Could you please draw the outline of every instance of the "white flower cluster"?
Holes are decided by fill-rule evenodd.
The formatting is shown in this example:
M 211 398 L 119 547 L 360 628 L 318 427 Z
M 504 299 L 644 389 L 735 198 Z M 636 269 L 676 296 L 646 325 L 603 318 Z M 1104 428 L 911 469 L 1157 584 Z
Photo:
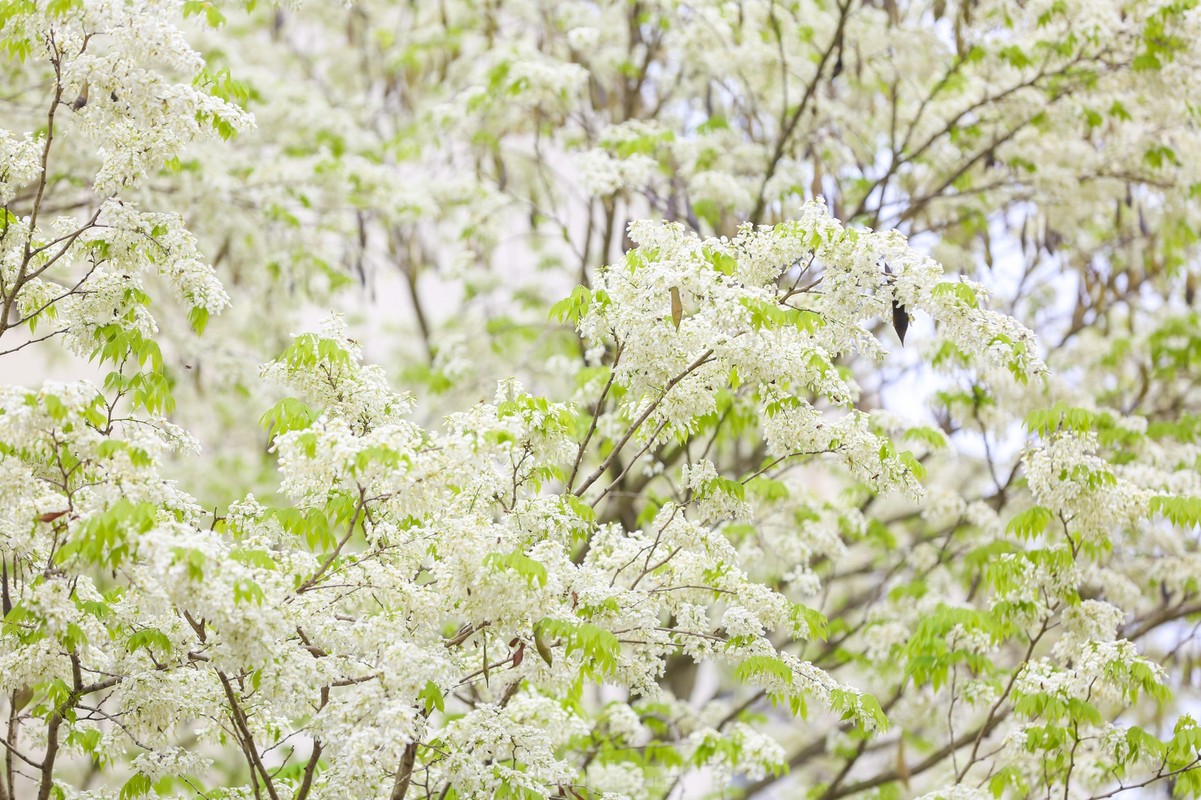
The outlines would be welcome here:
M 197 247 L 196 238 L 185 228 L 183 219 L 175 214 L 143 212 L 123 203 L 107 203 L 101 216 L 104 228 L 86 236 L 87 240 L 105 242 L 111 270 L 155 270 L 164 278 L 180 302 L 191 308 L 203 309 L 210 314 L 217 314 L 229 304 L 229 298 L 211 266 L 205 263 Z
M 986 306 L 983 285 L 947 277 L 900 236 L 857 227 L 896 224 L 924 234 L 949 267 L 992 261 L 994 234 L 1016 211 L 1033 221 L 1015 249 L 1055 268 L 1088 263 L 1081 310 L 1136 282 L 1150 295 L 1183 281 L 1194 248 L 1196 163 L 1191 90 L 1199 17 L 1165 0 L 1036 2 L 823 4 L 792 13 L 775 3 L 702 0 L 691 4 L 387 2 L 255 8 L 173 0 L 11 3 L 0 14 L 20 121 L 0 134 L 0 201 L 21 209 L 2 221 L 0 283 L 19 319 L 117 367 L 102 393 L 82 383 L 0 391 L 0 548 L 10 611 L 0 634 L 0 690 L 31 702 L 17 747 L 41 747 L 58 724 L 66 753 L 129 766 L 147 781 L 213 771 L 201 754 L 246 753 L 251 785 L 202 792 L 215 797 L 300 797 L 563 795 L 657 798 L 693 768 L 719 783 L 777 775 L 791 757 L 756 723 L 758 691 L 794 709 L 814 702 L 870 731 L 884 724 L 871 699 L 841 680 L 899 695 L 889 713 L 904 739 L 941 748 L 996 711 L 1013 752 L 977 738 L 963 779 L 935 767 L 901 779 L 929 798 L 981 798 L 977 779 L 1005 763 L 1040 782 L 1027 746 L 1063 759 L 1014 704 L 1096 702 L 1101 714 L 1138 716 L 1131 695 L 1163 689 L 1147 623 L 1194 610 L 1198 561 L 1187 499 L 1201 493 L 1191 403 L 1195 331 L 1139 332 L 1146 309 L 1112 314 L 1133 356 L 1089 342 L 1054 355 L 1085 376 L 1046 382 L 1031 332 Z M 210 388 L 253 384 L 242 355 L 285 335 L 298 304 L 326 305 L 350 268 L 369 287 L 375 262 L 401 263 L 416 303 L 441 279 L 465 284 L 464 314 L 430 314 L 425 361 L 406 375 L 452 384 L 448 409 L 508 372 L 505 336 L 525 337 L 567 267 L 588 284 L 567 306 L 583 335 L 584 371 L 572 336 L 549 330 L 514 379 L 502 379 L 495 395 L 423 427 L 338 318 L 295 340 L 261 375 L 290 394 L 266 413 L 280 484 L 254 476 L 263 449 L 244 402 Z M 907 353 L 970 383 L 970 416 L 948 401 L 947 434 L 989 433 L 988 467 L 1017 456 L 1001 439 L 1051 394 L 1135 409 L 1086 434 L 1061 431 L 1030 447 L 1011 475 L 938 451 L 940 435 L 875 408 L 894 366 L 877 331 L 907 314 L 936 337 Z M 189 459 L 227 494 L 263 489 L 211 516 L 160 472 L 168 456 L 196 444 L 138 396 L 191 382 L 159 361 L 179 357 L 181 324 L 148 308 L 160 278 L 201 324 L 230 303 L 202 250 L 235 280 L 242 308 L 194 374 L 213 431 L 248 442 L 237 470 Z M 786 734 L 826 750 L 802 765 L 806 789 L 841 774 L 843 792 L 887 760 L 849 729 L 817 719 Z M 611 258 L 631 215 L 689 221 L 632 223 L 626 259 L 594 275 L 599 232 L 558 203 L 581 184 L 605 228 L 602 261 Z M 1087 725 L 1076 770 L 1096 782 L 1131 743 L 1108 725 Z M 527 282 L 492 266 L 528 233 L 546 268 Z M 1030 499 L 1052 521 L 1022 542 L 1005 529 L 1015 503 Z M 1038 311 L 1055 296 L 1049 281 L 1003 298 Z M 250 103 L 265 125 L 234 148 L 207 146 L 251 127 Z M 1011 668 L 1041 625 L 1051 637 Z M 1163 520 L 1152 492 L 1184 504 Z M 740 214 L 791 222 L 736 227 Z M 926 465 L 941 488 L 922 495 Z M 188 216 L 157 213 L 167 199 Z
M 164 777 L 202 773 L 212 763 L 211 759 L 180 747 L 171 747 L 163 750 L 146 752 L 139 755 L 130 763 L 133 769 L 155 782 Z
M 574 156 L 573 160 L 582 186 L 592 195 L 604 197 L 624 189 L 637 190 L 647 185 L 656 173 L 658 162 L 646 155 L 637 153 L 625 158 L 617 158 L 600 149 L 592 149 Z
M 667 431 L 688 431 L 714 410 L 716 392 L 732 377 L 757 389 L 769 452 L 780 457 L 837 453 L 859 479 L 882 489 L 901 488 L 917 496 L 912 456 L 903 456 L 887 445 L 868 416 L 855 410 L 840 414 L 819 413 L 813 406 L 812 396 L 845 408 L 858 394 L 833 365 L 836 358 L 859 350 L 878 356 L 881 348 L 867 329 L 871 320 L 887 314 L 893 294 L 910 308 L 930 311 L 959 350 L 976 355 L 986 366 L 999 359 L 1021 380 L 1044 369 L 1032 350 L 1029 331 L 961 296 L 955 285 L 940 282 L 938 265 L 908 249 L 900 237 L 845 230 L 818 204 L 808 204 L 798 220 L 768 229 L 743 228 L 736 239 L 701 240 L 677 224 L 634 223 L 629 236 L 640 246 L 602 274 L 579 329 L 593 342 L 613 341 L 622 351 L 613 374 L 628 391 L 618 419 L 627 422 L 647 415 Z M 798 289 L 809 270 L 821 277 L 821 294 Z M 891 261 L 893 276 L 883 269 Z
M 18 138 L 10 131 L 0 128 L 0 206 L 6 206 L 20 190 L 32 183 L 41 173 L 40 155 L 44 142 L 29 136 Z
M 1151 492 L 1117 476 L 1108 462 L 1097 454 L 1098 446 L 1096 434 L 1065 432 L 1053 436 L 1037 447 L 1028 451 L 1024 460 L 1028 482 L 1032 493 L 1039 502 L 1067 520 L 1070 530 L 1091 541 L 1114 539 L 1124 526 L 1131 525 L 1146 515 Z
M 697 517 L 703 521 L 738 520 L 751 518 L 753 513 L 751 507 L 746 501 L 741 484 L 720 481 L 716 468 L 711 461 L 704 460 L 692 465 L 684 467 L 681 476 L 684 483 L 692 492 L 696 501 Z
M 97 330 L 111 324 L 149 340 L 159 329 L 150 309 L 143 273 L 158 273 L 182 305 L 209 314 L 218 314 L 229 305 L 229 298 L 211 266 L 201 258 L 195 237 L 185 229 L 179 215 L 143 212 L 120 201 L 110 201 L 102 205 L 95 225 L 82 225 L 73 220 L 67 227 L 75 230 L 63 236 L 79 243 L 75 249 L 61 252 L 61 267 L 84 272 L 73 288 L 66 288 L 59 282 L 37 277 L 24 281 L 16 306 L 36 323 L 35 330 L 64 330 L 68 347 L 80 356 L 91 357 L 98 348 Z M 31 262 L 35 269 L 44 265 L 54 251 L 49 249 Z

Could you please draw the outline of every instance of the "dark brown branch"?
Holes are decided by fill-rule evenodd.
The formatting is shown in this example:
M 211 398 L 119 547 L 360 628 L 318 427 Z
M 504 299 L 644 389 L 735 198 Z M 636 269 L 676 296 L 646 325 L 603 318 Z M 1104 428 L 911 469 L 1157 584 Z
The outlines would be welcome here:
M 391 800 L 404 800 L 410 786 L 417 753 L 418 743 L 414 740 L 407 745 L 403 754 L 392 791 Z

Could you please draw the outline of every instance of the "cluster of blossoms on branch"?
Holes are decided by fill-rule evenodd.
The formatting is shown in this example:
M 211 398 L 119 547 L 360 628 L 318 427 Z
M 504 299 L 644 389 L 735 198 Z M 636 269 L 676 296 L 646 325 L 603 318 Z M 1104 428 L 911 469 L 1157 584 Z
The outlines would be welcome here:
M 1194 116 L 1201 16 L 1194 2 L 675 2 L 243 4 L 198 0 L 0 0 L 0 214 L 0 365 L 57 348 L 99 367 L 98 379 L 24 385 L 0 370 L 0 800 L 67 798 L 669 798 L 720 786 L 745 797 L 772 790 L 808 797 L 1105 797 L 1152 785 L 1201 796 L 1201 731 L 1191 714 L 1201 593 L 1201 476 L 1196 167 L 1176 154 L 1201 141 Z M 369 322 L 334 314 L 314 331 L 287 336 L 305 309 L 388 288 L 381 265 L 392 266 L 413 316 L 402 370 L 385 370 Z M 456 298 L 462 313 L 436 316 L 432 292 Z

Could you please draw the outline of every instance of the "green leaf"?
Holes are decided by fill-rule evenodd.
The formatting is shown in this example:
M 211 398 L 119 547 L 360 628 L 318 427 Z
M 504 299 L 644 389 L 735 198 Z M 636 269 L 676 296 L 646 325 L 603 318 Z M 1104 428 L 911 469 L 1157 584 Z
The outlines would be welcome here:
M 245 602 L 250 602 L 261 606 L 265 600 L 265 595 L 261 587 L 254 581 L 247 578 L 243 578 L 233 583 L 235 604 L 241 604 Z
M 194 331 L 198 334 L 203 333 L 208 323 L 210 316 L 209 311 L 203 307 L 197 306 L 190 309 L 189 314 L 189 322 Z
M 140 773 L 134 773 L 134 775 L 127 780 L 119 792 L 119 800 L 128 800 L 131 798 L 141 797 L 148 794 L 153 787 L 150 778 Z
M 151 503 L 137 503 L 121 498 L 100 513 L 93 515 L 72 531 L 72 537 L 55 553 L 55 563 L 64 564 L 76 557 L 92 563 L 114 569 L 120 566 L 132 552 L 138 534 L 148 531 L 155 523 L 158 512 L 157 506 Z
M 544 565 L 516 550 L 509 553 L 492 553 L 487 556 L 485 563 L 497 570 L 511 570 L 517 572 L 521 577 L 525 578 L 528 586 L 532 588 L 536 584 L 540 586 L 545 586 L 548 579 L 547 571 Z
M 1090 432 L 1100 425 L 1101 415 L 1087 409 L 1069 406 L 1061 401 L 1048 408 L 1038 409 L 1026 415 L 1025 426 L 1029 432 L 1038 434 L 1044 438 L 1055 432 L 1062 430 L 1077 432 Z
M 540 655 L 546 660 L 550 651 L 550 638 L 560 638 L 568 655 L 578 652 L 584 656 L 586 673 L 596 679 L 611 675 L 616 669 L 621 647 L 617 637 L 611 632 L 591 623 L 544 618 L 534 627 L 535 641 Z M 547 653 L 543 653 L 543 649 L 539 642 L 546 644 Z
M 1022 539 L 1032 539 L 1046 531 L 1053 517 L 1053 513 L 1050 509 L 1040 506 L 1034 506 L 1013 517 L 1008 524 L 1006 529 L 1008 533 Z
M 738 266 L 737 262 L 733 257 L 722 252 L 705 246 L 703 253 L 706 261 L 717 271 L 726 276 L 733 276 Z
M 445 710 L 445 704 L 443 694 L 437 685 L 432 681 L 427 681 L 424 687 L 418 695 L 419 699 L 425 700 L 425 709 L 428 715 L 434 709 L 441 712 Z
M 1201 498 L 1181 496 L 1156 496 L 1151 498 L 1150 505 L 1151 513 L 1166 518 L 1175 525 L 1182 527 L 1193 527 L 1201 524 Z
M 146 628 L 133 633 L 126 642 L 126 650 L 131 653 L 143 648 L 157 650 L 163 654 L 171 652 L 171 643 L 169 638 L 160 631 L 150 628 Z
M 793 679 L 792 671 L 786 663 L 778 657 L 770 656 L 750 656 L 737 666 L 735 670 L 735 677 L 743 684 L 768 678 L 780 683 L 791 686 Z
M 296 398 L 287 397 L 281 400 L 264 413 L 258 423 L 266 429 L 272 432 L 275 436 L 295 430 L 300 430 L 308 428 L 319 414 Z
M 948 296 L 956 298 L 963 304 L 973 309 L 979 308 L 979 300 L 975 289 L 966 283 L 950 281 L 946 281 L 935 285 L 930 292 L 937 297 L 944 297 Z
M 592 292 L 586 287 L 581 285 L 576 287 L 572 292 L 570 296 L 554 304 L 551 309 L 548 316 L 561 322 L 571 322 L 576 325 L 587 311 L 593 300 Z

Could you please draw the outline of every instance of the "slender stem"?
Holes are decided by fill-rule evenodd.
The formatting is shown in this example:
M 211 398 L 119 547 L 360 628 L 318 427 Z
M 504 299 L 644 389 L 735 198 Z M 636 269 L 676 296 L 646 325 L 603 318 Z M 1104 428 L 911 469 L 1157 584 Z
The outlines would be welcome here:
M 28 268 L 33 256 L 32 238 L 35 234 L 38 217 L 48 182 L 48 160 L 54 136 L 55 113 L 61 102 L 63 91 L 61 71 L 61 59 L 52 32 L 47 39 L 52 53 L 51 60 L 55 75 L 55 87 L 47 117 L 47 129 L 40 159 L 40 173 L 28 225 L 28 237 L 24 246 L 24 253 L 21 264 L 10 290 L 6 288 L 3 305 L 0 311 L 0 335 L 9 328 L 8 320 L 11 309 L 21 289 L 28 279 Z
M 571 472 L 566 485 L 566 492 L 570 494 L 587 446 L 596 429 L 598 420 L 615 378 L 616 371 L 622 352 L 622 344 L 618 341 L 608 379 L 598 399 L 594 409 L 588 430 L 579 446 Z
M 836 29 L 829 44 L 822 53 L 813 78 L 807 85 L 804 95 L 793 114 L 785 121 L 777 139 L 775 147 L 764 174 L 764 178 L 759 190 L 754 209 L 750 216 L 750 220 L 757 224 L 761 222 L 763 213 L 766 207 L 766 188 L 785 152 L 787 145 L 803 115 L 809 106 L 823 77 L 826 65 L 832 55 L 842 47 L 843 33 L 852 5 L 851 0 L 847 0 L 839 4 L 839 18 Z
M 360 488 L 360 496 L 344 537 L 340 540 L 334 550 L 319 567 L 317 571 L 298 588 L 296 593 L 301 594 L 313 588 L 329 569 L 353 534 L 365 506 L 365 489 Z
M 620 484 L 633 465 L 644 455 L 655 442 L 658 436 L 667 424 L 664 420 L 651 435 L 641 450 L 631 459 L 614 479 L 591 504 L 594 507 L 612 490 Z
M 245 752 L 253 770 L 257 771 L 261 777 L 268 794 L 274 800 L 279 799 L 270 774 L 266 769 L 257 750 L 245 715 L 237 699 L 227 675 L 219 669 L 216 674 L 222 685 L 229 703 L 234 724 L 241 740 Z
M 980 745 L 990 729 L 990 725 L 996 717 L 1001 706 L 1009 696 L 1019 676 L 1029 662 L 1036 646 L 1049 629 L 1051 617 L 1049 616 L 1043 622 L 1038 633 L 1030 639 L 1029 645 L 1021 662 L 1016 666 L 1004 691 L 991 707 L 984 724 L 976 735 L 968 761 L 957 775 L 957 780 L 961 781 L 966 774 L 975 763 Z
M 656 400 L 650 404 L 647 408 L 630 427 L 605 460 L 585 481 L 582 486 L 573 493 L 579 497 L 603 475 L 624 447 L 641 426 L 660 404 L 673 387 L 690 374 L 708 361 L 714 353 L 713 349 L 709 348 L 681 373 L 670 380 Z

